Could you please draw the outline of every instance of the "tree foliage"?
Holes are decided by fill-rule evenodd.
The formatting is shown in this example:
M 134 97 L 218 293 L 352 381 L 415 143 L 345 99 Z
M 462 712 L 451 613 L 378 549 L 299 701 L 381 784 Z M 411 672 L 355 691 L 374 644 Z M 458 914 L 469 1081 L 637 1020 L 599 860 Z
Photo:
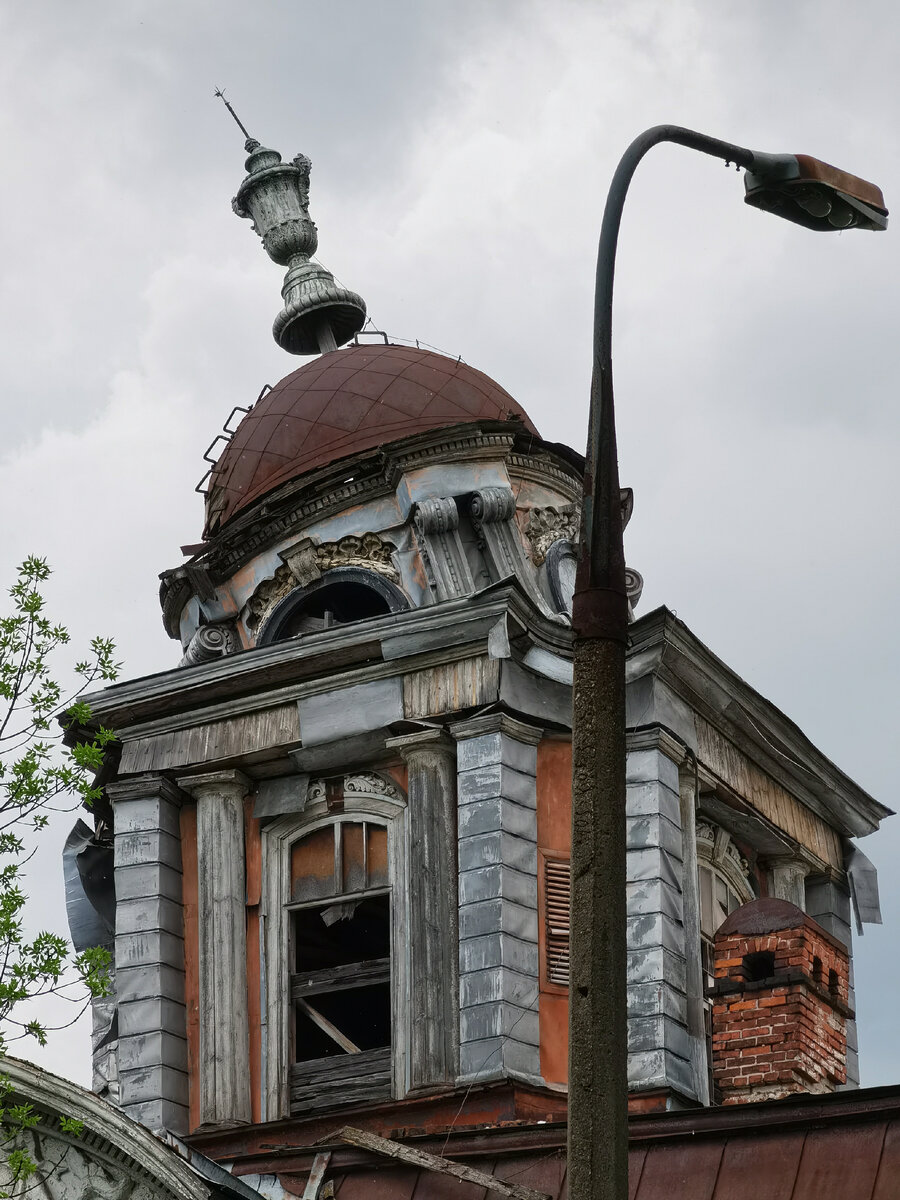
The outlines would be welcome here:
M 99 947 L 74 955 L 66 939 L 52 932 L 26 933 L 27 866 L 53 813 L 92 804 L 101 794 L 93 783 L 114 733 L 102 727 L 88 739 L 67 747 L 63 733 L 70 728 L 85 729 L 92 715 L 82 696 L 96 681 L 114 681 L 118 673 L 113 641 L 98 636 L 91 641 L 88 655 L 73 665 L 74 685 L 66 690 L 57 678 L 62 668 L 59 651 L 71 642 L 67 628 L 48 617 L 43 588 L 51 572 L 45 560 L 31 557 L 21 565 L 10 591 L 11 611 L 0 619 L 0 1056 L 15 1042 L 29 1038 L 44 1046 L 50 1028 L 29 1011 L 31 1002 L 52 995 L 74 1007 L 61 1026 L 73 1023 L 91 998 L 108 993 L 109 952 Z M 0 1120 L 5 1136 L 6 1163 L 15 1181 L 22 1183 L 35 1173 L 35 1165 L 17 1143 L 17 1136 L 38 1119 L 28 1105 L 14 1104 L 8 1083 L 0 1073 Z

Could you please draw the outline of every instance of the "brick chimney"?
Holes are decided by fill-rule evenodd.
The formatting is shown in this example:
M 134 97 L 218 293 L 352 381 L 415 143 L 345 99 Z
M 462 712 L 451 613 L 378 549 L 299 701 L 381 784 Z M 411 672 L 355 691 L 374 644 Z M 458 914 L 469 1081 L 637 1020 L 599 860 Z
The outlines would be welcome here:
M 798 907 L 784 900 L 762 899 L 745 904 L 730 915 L 716 933 L 714 959 L 715 981 L 708 993 L 714 998 L 712 1025 L 712 1060 L 714 1084 L 724 1105 L 779 1098 L 797 1092 L 827 1093 L 846 1081 L 846 1020 L 854 1015 L 848 1004 L 849 962 L 847 949 Z

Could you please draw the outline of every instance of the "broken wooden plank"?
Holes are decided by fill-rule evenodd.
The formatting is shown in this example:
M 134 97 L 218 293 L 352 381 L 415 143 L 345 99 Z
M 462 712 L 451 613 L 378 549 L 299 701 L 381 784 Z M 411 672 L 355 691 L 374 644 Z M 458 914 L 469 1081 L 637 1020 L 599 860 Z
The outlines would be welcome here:
M 328 1019 L 304 999 L 298 998 L 296 1002 L 297 1007 L 302 1012 L 349 1054 L 357 1054 L 361 1052 L 360 1048 L 347 1037 Z
M 378 1154 L 405 1162 L 423 1169 L 453 1176 L 514 1200 L 552 1200 L 549 1195 L 524 1186 L 507 1183 L 491 1175 L 457 1162 L 445 1159 L 353 1127 L 345 1127 L 338 1131 L 337 1136 L 341 1141 Z
M 329 1163 L 331 1156 L 330 1152 L 320 1152 L 315 1155 L 303 1194 L 302 1200 L 317 1200 L 323 1177 Z
M 320 969 L 315 971 L 298 972 L 290 976 L 291 994 L 293 1000 L 325 992 L 333 992 L 390 982 L 390 958 L 382 958 Z

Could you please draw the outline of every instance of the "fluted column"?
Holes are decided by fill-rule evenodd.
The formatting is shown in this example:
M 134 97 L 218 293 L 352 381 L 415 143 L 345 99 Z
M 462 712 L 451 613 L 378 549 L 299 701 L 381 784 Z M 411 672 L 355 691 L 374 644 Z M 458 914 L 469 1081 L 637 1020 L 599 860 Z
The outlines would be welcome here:
M 201 1126 L 241 1124 L 251 1121 L 246 955 L 245 867 L 243 799 L 251 787 L 248 780 L 237 770 L 228 770 L 178 779 L 179 787 L 195 798 L 197 805 L 197 828 L 199 977 L 199 1122 Z
M 458 942 L 456 844 L 456 766 L 455 743 L 437 728 L 388 740 L 387 745 L 399 751 L 408 767 L 408 819 L 410 854 L 409 934 L 410 1038 L 408 1061 L 408 1088 L 412 1091 L 453 1083 L 457 1072 L 458 994 Z

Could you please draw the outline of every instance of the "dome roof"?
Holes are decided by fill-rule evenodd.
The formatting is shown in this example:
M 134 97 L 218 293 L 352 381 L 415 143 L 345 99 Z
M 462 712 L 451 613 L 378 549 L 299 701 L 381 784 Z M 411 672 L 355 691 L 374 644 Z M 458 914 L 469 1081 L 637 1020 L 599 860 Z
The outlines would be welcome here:
M 355 345 L 321 356 L 288 375 L 272 389 L 246 415 L 211 473 L 206 506 L 207 536 L 240 511 L 285 482 L 338 459 L 425 431 L 472 421 L 517 418 L 532 432 L 537 432 L 522 407 L 491 378 L 461 362 L 430 351 L 390 344 L 377 346 Z

